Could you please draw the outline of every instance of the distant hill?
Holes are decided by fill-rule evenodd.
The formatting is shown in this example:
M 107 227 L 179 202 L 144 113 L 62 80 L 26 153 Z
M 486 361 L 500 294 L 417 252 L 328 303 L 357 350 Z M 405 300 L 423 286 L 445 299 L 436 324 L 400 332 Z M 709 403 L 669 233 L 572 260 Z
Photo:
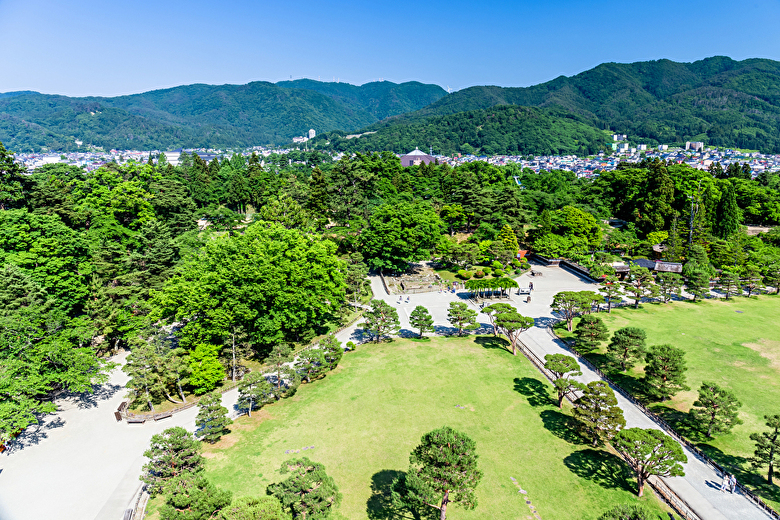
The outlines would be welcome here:
M 548 82 L 525 88 L 506 88 L 494 86 L 472 87 L 453 93 L 418 111 L 396 118 L 394 124 L 403 124 L 433 115 L 443 115 L 488 108 L 499 105 L 515 105 L 545 107 L 558 106 L 577 114 L 597 127 L 627 134 L 640 142 L 669 144 L 700 140 L 712 145 L 757 149 L 770 153 L 780 153 L 780 62 L 763 59 L 736 61 L 726 57 L 714 57 L 691 63 L 681 63 L 663 60 L 627 64 L 607 63 L 572 77 L 560 77 Z
M 346 139 L 343 132 L 332 132 L 318 136 L 309 146 L 348 152 L 363 152 L 385 150 L 401 153 L 406 153 L 417 147 L 427 150 L 432 147 L 434 153 L 449 155 L 457 153 L 502 154 L 520 155 L 537 154 L 593 154 L 606 146 L 606 132 L 598 129 L 580 116 L 559 108 L 539 108 L 504 105 L 485 109 L 416 118 L 390 119 L 367 128 L 370 133 L 357 138 Z
M 289 142 L 293 136 L 302 135 L 311 128 L 321 132 L 336 129 L 350 130 L 366 126 L 386 117 L 421 108 L 447 94 L 441 87 L 414 82 L 401 84 L 378 82 L 360 86 L 303 80 L 279 85 L 266 82 L 255 82 L 244 85 L 190 85 L 119 97 L 69 97 L 28 92 L 0 94 L 0 140 L 10 149 L 18 151 L 40 150 L 44 147 L 57 150 L 76 149 L 75 139 L 104 148 L 169 149 L 180 147 L 236 147 Z

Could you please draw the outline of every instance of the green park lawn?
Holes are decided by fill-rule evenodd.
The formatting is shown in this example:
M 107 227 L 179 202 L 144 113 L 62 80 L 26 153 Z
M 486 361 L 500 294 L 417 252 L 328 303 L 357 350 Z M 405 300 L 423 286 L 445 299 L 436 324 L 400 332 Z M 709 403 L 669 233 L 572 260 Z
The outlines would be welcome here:
M 736 298 L 729 301 L 679 302 L 667 304 L 646 304 L 637 309 L 625 307 L 600 315 L 611 332 L 625 326 L 639 327 L 647 331 L 647 345 L 668 343 L 684 350 L 688 368 L 687 383 L 691 390 L 679 393 L 669 402 L 652 404 L 652 408 L 715 460 L 735 471 L 741 482 L 746 482 L 776 507 L 780 506 L 780 487 L 767 485 L 765 478 L 765 469 L 752 473 L 747 459 L 753 455 L 754 443 L 748 438 L 751 433 L 765 431 L 764 415 L 780 414 L 780 298 L 772 295 L 763 295 L 757 298 Z M 734 392 L 742 404 L 739 417 L 745 423 L 735 427 L 730 434 L 707 439 L 689 425 L 686 414 L 697 397 L 697 390 L 704 380 L 714 382 Z M 643 367 L 639 366 L 627 375 L 615 374 L 615 381 L 642 398 L 642 383 Z M 604 344 L 600 353 L 587 356 L 599 365 L 605 363 Z
M 387 507 L 390 481 L 408 468 L 408 456 L 424 433 L 447 424 L 475 439 L 484 477 L 477 491 L 479 506 L 471 512 L 453 506 L 448 512 L 452 519 L 533 518 L 526 500 L 530 501 L 544 520 L 595 519 L 605 510 L 617 504 L 636 502 L 633 479 L 619 459 L 611 453 L 584 445 L 567 425 L 568 415 L 559 412 L 552 401 L 551 387 L 523 356 L 512 357 L 494 337 L 405 340 L 360 346 L 356 352 L 346 354 L 338 368 L 323 379 L 301 387 L 295 396 L 235 421 L 232 433 L 206 449 L 208 477 L 219 486 L 233 492 L 235 496 L 263 494 L 267 485 L 285 478 L 277 472 L 284 459 L 306 456 L 325 465 L 344 497 L 337 516 L 349 519 L 373 519 L 394 518 Z M 659 512 L 662 506 L 650 492 L 641 501 Z M 520 494 L 512 478 L 529 494 Z M 290 449 L 301 453 L 286 454 Z

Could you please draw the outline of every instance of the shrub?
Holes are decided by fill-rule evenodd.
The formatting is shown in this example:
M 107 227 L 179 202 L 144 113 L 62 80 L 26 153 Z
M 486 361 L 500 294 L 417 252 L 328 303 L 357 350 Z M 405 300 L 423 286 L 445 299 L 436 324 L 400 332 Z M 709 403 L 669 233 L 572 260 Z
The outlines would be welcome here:
M 485 276 L 485 272 L 481 270 L 479 270 L 474 273 L 474 277 L 477 278 L 482 278 Z
M 464 271 L 462 277 L 463 279 L 468 280 L 475 274 L 468 271 Z
M 519 268 L 523 265 L 522 264 L 519 260 L 515 258 L 511 262 L 514 267 Z
M 457 273 L 457 277 L 461 278 L 461 279 L 465 278 L 465 275 L 466 271 L 464 270 L 459 270 Z
M 355 351 L 356 349 L 356 345 L 354 342 L 350 341 L 346 343 L 346 348 L 350 350 L 351 351 Z
M 657 520 L 659 516 L 649 511 L 641 505 L 631 504 L 617 506 L 609 510 L 599 517 L 599 520 Z
M 499 261 L 495 260 L 494 260 L 491 265 L 494 270 L 500 270 L 504 267 L 503 266 Z
M 504 275 L 504 271 L 500 269 L 496 269 L 495 271 L 494 269 L 493 275 L 496 277 L 500 277 Z
M 490 275 L 492 272 L 492 268 L 488 267 L 485 267 L 481 269 L 483 271 L 485 275 Z

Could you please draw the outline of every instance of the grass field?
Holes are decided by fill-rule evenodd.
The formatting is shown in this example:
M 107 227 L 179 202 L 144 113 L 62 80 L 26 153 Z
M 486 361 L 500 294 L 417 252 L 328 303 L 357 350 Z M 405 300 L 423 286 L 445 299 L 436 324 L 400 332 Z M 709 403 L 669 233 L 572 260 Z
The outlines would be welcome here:
M 625 307 L 601 315 L 611 332 L 626 325 L 646 329 L 648 345 L 668 343 L 685 350 L 688 369 L 687 383 L 691 390 L 679 393 L 670 402 L 654 404 L 651 408 L 663 416 L 679 431 L 694 441 L 715 460 L 735 471 L 740 481 L 748 483 L 776 507 L 780 507 L 780 487 L 766 484 L 764 469 L 759 476 L 750 470 L 747 458 L 753 456 L 754 444 L 749 438 L 750 433 L 765 431 L 763 415 L 780 414 L 780 298 L 770 295 L 757 298 L 737 298 L 730 301 L 681 302 L 666 304 L 646 304 L 637 309 Z M 708 439 L 690 427 L 686 420 L 686 413 L 696 399 L 699 386 L 705 380 L 714 382 L 734 392 L 742 404 L 740 415 L 745 424 L 736 426 L 730 434 Z M 642 397 L 642 366 L 625 376 L 615 376 L 616 382 Z M 598 364 L 604 364 L 605 356 L 598 354 L 589 357 Z
M 450 519 L 532 518 L 527 499 L 545 520 L 596 519 L 603 511 L 616 504 L 636 502 L 633 479 L 616 455 L 583 445 L 567 426 L 568 416 L 558 411 L 551 399 L 551 387 L 523 356 L 513 357 L 490 337 L 403 340 L 375 345 L 362 345 L 356 352 L 345 355 L 340 366 L 324 379 L 301 387 L 295 396 L 235 422 L 232 433 L 206 449 L 208 478 L 237 496 L 263 494 L 267 484 L 284 479 L 277 471 L 283 460 L 302 455 L 324 464 L 344 495 L 339 514 L 348 519 L 395 518 L 386 507 L 389 484 L 398 474 L 408 468 L 408 456 L 424 433 L 447 424 L 470 435 L 476 442 L 484 477 L 477 491 L 479 506 L 471 512 L 452 506 Z M 660 512 L 661 506 L 651 492 L 642 501 Z M 520 494 L 512 476 L 528 494 Z M 289 450 L 302 450 L 292 455 L 284 453 Z

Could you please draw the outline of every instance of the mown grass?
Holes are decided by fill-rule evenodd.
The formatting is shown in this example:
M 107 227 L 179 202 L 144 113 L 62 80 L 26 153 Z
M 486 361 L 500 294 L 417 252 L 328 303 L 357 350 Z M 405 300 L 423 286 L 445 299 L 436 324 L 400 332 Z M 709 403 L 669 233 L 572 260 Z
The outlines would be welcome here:
M 691 390 L 679 393 L 670 402 L 652 404 L 652 408 L 718 462 L 734 471 L 741 482 L 747 483 L 776 508 L 780 508 L 780 487 L 767 485 L 764 469 L 753 473 L 747 459 L 753 455 L 754 443 L 749 438 L 750 433 L 765 431 L 764 415 L 780 414 L 780 297 L 764 295 L 757 298 L 735 298 L 729 301 L 715 300 L 693 303 L 684 301 L 667 304 L 646 304 L 637 309 L 626 307 L 614 310 L 611 314 L 600 314 L 611 332 L 625 326 L 640 327 L 646 331 L 648 345 L 668 343 L 684 350 L 688 368 L 687 383 Z M 739 417 L 744 423 L 735 427 L 730 434 L 708 439 L 687 421 L 687 413 L 698 396 L 697 391 L 703 381 L 711 381 L 734 392 L 742 404 Z M 641 365 L 627 374 L 615 374 L 615 381 L 645 400 L 642 381 L 643 369 Z M 602 344 L 601 352 L 587 356 L 602 367 L 606 360 Z M 558 333 L 568 337 L 564 329 Z
M 323 463 L 338 485 L 344 497 L 338 513 L 347 519 L 392 518 L 388 505 L 389 484 L 408 467 L 408 456 L 423 434 L 446 424 L 468 434 L 476 441 L 484 478 L 477 490 L 479 505 L 473 512 L 451 507 L 450 519 L 523 518 L 532 516 L 525 499 L 530 500 L 543 519 L 594 519 L 613 505 L 636 502 L 633 478 L 614 454 L 584 445 L 569 426 L 569 416 L 553 406 L 551 387 L 523 356 L 514 357 L 493 337 L 398 340 L 391 343 L 365 345 L 344 357 L 340 367 L 323 379 L 301 387 L 295 396 L 235 422 L 232 433 L 215 445 L 206 447 L 208 478 L 237 496 L 263 494 L 267 485 L 285 478 L 277 472 L 284 459 L 305 456 Z M 658 511 L 662 507 L 650 492 L 642 501 Z M 510 477 L 514 477 L 528 494 L 521 494 Z M 302 450 L 293 454 L 284 453 L 290 450 Z

